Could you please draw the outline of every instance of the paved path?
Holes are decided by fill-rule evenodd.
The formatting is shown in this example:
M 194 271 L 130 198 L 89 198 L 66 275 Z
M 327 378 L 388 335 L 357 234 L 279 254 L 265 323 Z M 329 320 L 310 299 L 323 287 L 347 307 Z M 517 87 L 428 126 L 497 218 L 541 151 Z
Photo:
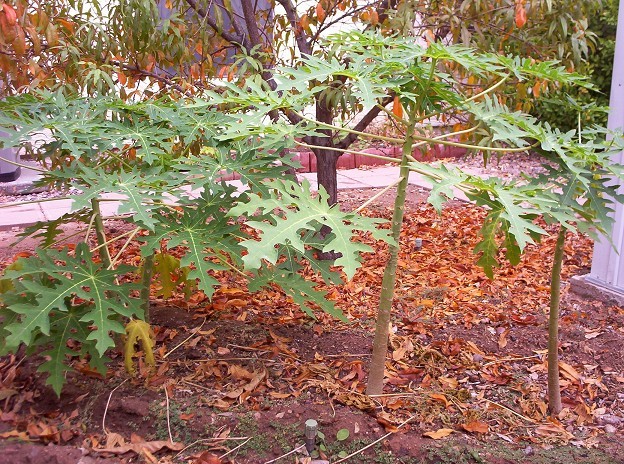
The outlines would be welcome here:
M 26 227 L 40 221 L 54 220 L 71 211 L 72 199 L 59 199 L 21 205 L 17 204 L 10 204 L 0 205 L 0 230 L 7 230 Z M 396 182 L 399 176 L 399 166 L 383 166 L 363 169 L 338 170 L 338 189 L 382 188 Z M 14 194 L 18 188 L 23 190 L 37 178 L 37 172 L 28 170 L 15 182 L 0 184 L 0 190 L 8 194 Z M 110 194 L 104 196 L 114 200 L 101 203 L 101 212 L 106 217 L 116 216 L 120 201 L 114 201 L 123 197 L 119 195 Z M 430 185 L 422 176 L 412 172 L 408 183 L 429 189 Z M 299 177 L 308 179 L 313 189 L 317 189 L 316 173 L 301 173 Z M 459 191 L 455 191 L 456 198 L 466 200 L 465 195 Z M 228 181 L 226 183 L 242 187 L 241 181 Z M 484 174 L 476 171 L 473 174 Z

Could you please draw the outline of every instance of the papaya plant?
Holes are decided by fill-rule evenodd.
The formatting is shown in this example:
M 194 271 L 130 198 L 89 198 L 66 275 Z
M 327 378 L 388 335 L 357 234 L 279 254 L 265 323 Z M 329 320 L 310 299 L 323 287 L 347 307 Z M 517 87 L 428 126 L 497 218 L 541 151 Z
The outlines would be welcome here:
M 517 264 L 526 246 L 537 241 L 548 232 L 535 221 L 541 216 L 549 223 L 561 224 L 553 265 L 549 330 L 549 389 L 550 411 L 558 414 L 561 404 L 558 377 L 558 317 L 560 272 L 563 255 L 563 239 L 566 230 L 608 234 L 611 224 L 612 201 L 622 200 L 610 179 L 622 177 L 622 167 L 610 161 L 610 156 L 622 148 L 621 139 L 607 141 L 606 131 L 596 128 L 584 133 L 561 132 L 527 114 L 510 110 L 496 97 L 496 91 L 506 80 L 551 82 L 560 85 L 591 86 L 579 75 L 567 72 L 555 62 L 538 63 L 533 60 L 482 53 L 467 48 L 432 44 L 425 48 L 404 39 L 386 38 L 353 32 L 334 39 L 335 48 L 342 50 L 348 66 L 306 58 L 302 66 L 288 71 L 294 88 L 303 92 L 300 82 L 330 75 L 339 76 L 352 82 L 352 90 L 366 105 L 382 105 L 390 97 L 394 97 L 393 111 L 383 108 L 404 133 L 404 138 L 392 138 L 360 133 L 356 135 L 402 145 L 401 167 L 392 220 L 392 235 L 394 239 L 383 278 L 367 393 L 381 395 L 397 267 L 397 261 L 409 171 L 417 171 L 431 180 L 432 190 L 429 200 L 437 209 L 454 196 L 453 188 L 463 191 L 467 197 L 488 210 L 475 251 L 480 256 L 477 262 L 491 279 L 502 255 L 512 264 Z M 536 179 L 510 183 L 494 178 L 482 179 L 442 165 L 434 166 L 417 162 L 412 151 L 437 144 L 461 147 L 482 153 L 486 163 L 491 155 L 533 150 L 555 165 L 545 164 L 546 173 Z M 474 75 L 491 84 L 471 95 L 462 93 L 461 76 Z M 431 137 L 431 118 L 461 121 L 448 132 Z M 337 132 L 355 133 L 350 127 L 320 124 L 324 128 Z
M 228 270 L 249 278 L 250 291 L 276 283 L 312 316 L 313 304 L 338 318 L 345 318 L 313 283 L 304 279 L 299 272 L 305 262 L 329 285 L 342 281 L 330 265 L 341 266 L 346 278 L 352 278 L 367 247 L 352 239 L 358 231 L 368 231 L 389 243 L 389 259 L 383 278 L 368 389 L 370 395 L 382 391 L 407 184 L 410 172 L 417 171 L 432 180 L 431 203 L 439 209 L 457 188 L 488 211 L 476 250 L 478 262 L 491 278 L 501 258 L 517 264 L 524 249 L 548 232 L 537 222 L 538 216 L 572 231 L 582 222 L 601 231 L 608 231 L 610 204 L 613 188 L 604 183 L 608 175 L 620 175 L 620 169 L 607 163 L 609 146 L 596 130 L 594 138 L 561 132 L 499 102 L 496 92 L 506 82 L 550 81 L 568 85 L 588 85 L 581 76 L 566 71 L 557 64 L 475 51 L 462 46 L 418 45 L 413 40 L 368 33 L 351 32 L 333 37 L 328 44 L 336 58 L 328 61 L 305 55 L 296 68 L 275 68 L 276 89 L 257 76 L 223 84 L 219 92 L 205 92 L 201 97 L 178 102 L 164 98 L 133 104 L 112 97 L 86 98 L 46 92 L 13 97 L 0 104 L 0 129 L 8 133 L 7 144 L 18 147 L 44 127 L 53 134 L 43 153 L 54 168 L 44 174 L 44 183 L 75 187 L 74 215 L 97 230 L 97 245 L 80 244 L 73 253 L 41 250 L 5 274 L 13 283 L 3 298 L 5 350 L 15 350 L 19 345 L 56 347 L 49 379 L 58 393 L 62 386 L 67 358 L 88 354 L 92 363 L 102 366 L 101 360 L 112 343 L 111 333 L 121 333 L 128 318 L 145 319 L 155 253 L 180 248 L 185 277 L 210 297 L 219 283 L 215 273 Z M 329 137 L 352 134 L 401 145 L 400 174 L 390 232 L 376 229 L 381 221 L 332 208 L 324 190 L 313 196 L 307 183 L 298 184 L 285 173 L 292 162 L 287 150 L 301 143 L 302 136 Z M 556 188 L 567 184 L 556 169 L 531 182 L 509 183 L 494 178 L 484 179 L 441 166 L 418 163 L 412 153 L 438 144 L 463 147 L 485 155 L 537 150 L 568 170 L 574 183 L 566 201 L 556 196 Z M 376 107 L 390 116 L 404 137 L 387 137 L 361 133 L 340 122 L 322 123 L 305 117 L 305 109 L 318 98 L 321 83 L 339 79 L 363 108 Z M 104 235 L 97 206 L 113 194 L 121 203 L 120 211 L 133 226 L 132 231 L 111 239 Z M 144 258 L 142 288 L 128 278 L 130 270 L 120 265 L 123 250 L 141 229 L 148 233 L 139 237 Z M 241 193 L 221 179 L 226 172 L 236 172 L 247 189 Z M 448 132 L 431 135 L 434 120 L 456 121 Z M 467 73 L 488 85 L 471 90 L 462 80 Z M 337 252 L 334 262 L 318 261 L 314 250 Z M 46 237 L 53 238 L 60 222 L 38 225 Z M 101 255 L 116 240 L 124 243 L 110 260 Z M 66 331 L 56 322 L 69 313 L 76 328 Z M 285 111 L 298 115 L 298 125 L 272 116 Z M 79 340 L 80 352 L 67 349 L 67 339 Z M 335 151 L 397 160 L 334 147 Z M 319 236 L 324 225 L 332 232 L 321 240 Z M 572 200 L 590 195 L 593 201 L 581 203 Z M 45 263 L 63 263 L 57 271 Z M 556 364 L 556 351 L 548 361 Z
M 116 344 L 112 335 L 127 333 L 128 344 L 139 342 L 150 352 L 149 331 L 134 320 L 148 320 L 150 287 L 154 270 L 162 281 L 176 264 L 165 264 L 168 251 L 175 247 L 182 251 L 178 267 L 182 268 L 185 281 L 198 287 L 209 299 L 220 284 L 215 273 L 229 269 L 249 279 L 252 292 L 276 283 L 311 316 L 316 306 L 337 317 L 345 319 L 314 282 L 304 280 L 299 272 L 306 263 L 331 284 L 341 282 L 340 276 L 329 264 L 341 266 L 348 277 L 352 277 L 360 262 L 359 254 L 371 248 L 350 240 L 357 231 L 369 231 L 382 239 L 388 234 L 376 227 L 382 221 L 344 212 L 329 205 L 324 191 L 313 197 L 308 184 L 297 184 L 285 173 L 294 162 L 284 152 L 287 140 L 280 132 L 258 139 L 255 128 L 269 109 L 263 102 L 261 88 L 256 89 L 259 97 L 232 86 L 226 95 L 211 94 L 204 99 L 185 102 L 166 99 L 144 103 L 126 103 L 114 97 L 86 98 L 46 92 L 9 98 L 2 102 L 2 124 L 11 135 L 4 141 L 17 146 L 41 130 L 48 129 L 51 135 L 42 152 L 46 162 L 55 168 L 43 173 L 43 184 L 76 188 L 71 196 L 73 212 L 59 220 L 29 228 L 28 233 L 42 235 L 45 246 L 37 249 L 32 257 L 22 258 L 3 276 L 11 281 L 3 295 L 3 351 L 13 351 L 23 344 L 30 350 L 40 350 L 51 359 L 40 366 L 41 371 L 49 373 L 47 381 L 60 394 L 70 359 L 77 356 L 88 357 L 93 367 L 103 372 L 106 351 Z M 110 239 L 104 229 L 99 206 L 112 196 L 121 202 L 118 211 L 131 226 L 130 230 Z M 88 224 L 83 240 L 73 250 L 52 248 L 61 223 L 77 219 Z M 124 251 L 135 238 L 141 242 L 142 265 L 122 264 Z M 333 264 L 317 260 L 310 246 L 321 250 L 328 247 L 341 253 Z M 221 179 L 229 172 L 236 172 L 247 190 L 239 191 Z M 319 243 L 318 233 L 324 223 L 330 223 L 335 232 Z M 96 237 L 95 246 L 88 239 L 94 230 Z M 252 110 L 253 101 L 260 102 L 257 111 Z M 134 350 L 127 344 L 125 351 L 131 356 Z M 250 235 L 251 227 L 259 232 Z M 142 278 L 132 277 L 140 271 Z

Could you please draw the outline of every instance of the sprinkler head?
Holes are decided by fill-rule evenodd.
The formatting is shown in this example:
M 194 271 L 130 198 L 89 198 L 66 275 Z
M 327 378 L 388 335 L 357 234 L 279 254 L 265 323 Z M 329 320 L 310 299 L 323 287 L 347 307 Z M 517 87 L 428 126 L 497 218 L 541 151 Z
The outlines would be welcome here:
M 305 423 L 305 444 L 306 450 L 310 453 L 315 449 L 316 445 L 316 439 L 318 428 L 318 424 L 316 420 L 312 419 L 308 419 Z

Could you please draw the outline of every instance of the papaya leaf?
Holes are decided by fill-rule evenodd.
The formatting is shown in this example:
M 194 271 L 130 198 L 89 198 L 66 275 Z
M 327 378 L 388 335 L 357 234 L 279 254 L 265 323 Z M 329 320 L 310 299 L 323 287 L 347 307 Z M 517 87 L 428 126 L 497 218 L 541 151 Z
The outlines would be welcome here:
M 221 252 L 228 256 L 240 256 L 242 249 L 235 238 L 240 234 L 238 226 L 230 224 L 218 204 L 211 204 L 211 196 L 210 192 L 204 192 L 197 208 L 184 208 L 182 214 L 171 213 L 157 215 L 158 223 L 153 234 L 140 239 L 147 243 L 142 252 L 145 257 L 152 252 L 161 248 L 162 241 L 166 239 L 166 248 L 171 249 L 178 246 L 183 247 L 184 253 L 180 259 L 180 266 L 191 268 L 187 276 L 188 280 L 195 279 L 199 282 L 198 287 L 210 298 L 214 292 L 214 287 L 219 285 L 218 281 L 209 274 L 210 271 L 227 269 L 220 262 Z
M 68 251 L 45 250 L 37 249 L 37 256 L 23 260 L 24 269 L 8 271 L 5 276 L 16 279 L 21 278 L 20 283 L 27 293 L 34 295 L 34 301 L 25 301 L 11 305 L 10 310 L 20 315 L 20 322 L 13 322 L 5 327 L 10 334 L 6 340 L 8 347 L 16 347 L 21 343 L 30 344 L 34 335 L 40 333 L 50 337 L 50 314 L 57 311 L 66 313 L 68 309 L 68 299 L 76 298 L 91 303 L 79 321 L 89 326 L 94 326 L 87 337 L 87 341 L 94 340 L 97 351 L 100 355 L 115 344 L 109 332 L 123 333 L 123 326 L 119 321 L 120 317 L 143 316 L 139 300 L 128 295 L 139 286 L 132 284 L 119 285 L 116 281 L 118 276 L 130 272 L 131 268 L 124 266 L 114 270 L 108 270 L 100 263 L 94 263 L 87 243 L 78 243 L 73 254 Z M 52 282 L 51 286 L 44 285 L 34 279 L 30 280 L 26 276 L 40 273 L 45 273 Z
M 351 213 L 341 212 L 338 207 L 332 207 L 328 204 L 326 192 L 321 188 L 316 196 L 311 193 L 309 181 L 304 180 L 301 185 L 291 181 L 278 180 L 267 183 L 271 189 L 269 198 L 252 193 L 249 203 L 241 203 L 230 210 L 229 215 L 234 216 L 245 215 L 251 219 L 256 212 L 268 212 L 278 209 L 283 214 L 274 216 L 272 221 L 260 221 L 249 219 L 247 224 L 260 232 L 260 241 L 249 239 L 240 243 L 249 253 L 242 258 L 248 269 L 260 269 L 263 260 L 275 265 L 279 257 L 278 246 L 282 244 L 290 244 L 298 253 L 305 254 L 306 246 L 301 234 L 310 231 L 318 232 L 323 224 L 331 228 L 332 233 L 326 237 L 322 251 L 335 251 L 342 254 L 333 264 L 342 267 L 348 279 L 352 278 L 360 264 L 360 253 L 371 251 L 369 246 L 352 240 L 355 236 L 355 231 L 367 231 L 372 233 L 375 238 L 391 241 L 387 230 L 381 231 L 377 227 L 383 220 L 368 218 Z
M 90 331 L 88 325 L 80 321 L 87 311 L 87 305 L 83 304 L 68 308 L 67 312 L 54 312 L 51 318 L 51 336 L 43 338 L 39 336 L 35 344 L 42 344 L 48 348 L 40 354 L 48 359 L 39 366 L 38 371 L 49 374 L 46 381 L 51 386 L 59 397 L 65 381 L 66 372 L 73 370 L 68 364 L 69 359 L 76 356 L 90 354 L 92 358 L 101 358 L 95 348 L 93 341 L 88 341 Z M 81 342 L 81 347 L 79 352 L 69 347 L 68 342 L 71 339 Z M 99 369 L 102 374 L 106 370 Z
M 263 266 L 249 283 L 249 290 L 252 292 L 258 291 L 264 287 L 268 287 L 272 283 L 277 285 L 300 306 L 302 310 L 312 318 L 316 319 L 313 308 L 310 303 L 317 305 L 325 312 L 342 321 L 349 322 L 341 310 L 335 306 L 334 302 L 326 299 L 327 292 L 316 289 L 317 284 L 311 281 L 304 279 L 301 275 L 277 268 L 270 268 Z
M 170 298 L 180 282 L 180 260 L 169 253 L 158 253 L 154 255 L 153 272 L 159 276 L 155 278 L 160 286 L 157 295 L 161 295 L 165 298 Z
M 500 266 L 497 258 L 499 246 L 496 239 L 497 225 L 500 218 L 500 211 L 490 213 L 486 218 L 478 234 L 483 238 L 475 247 L 473 251 L 476 254 L 481 253 L 481 255 L 477 262 L 480 267 L 482 267 L 487 277 L 493 279 L 494 275 L 492 270 Z

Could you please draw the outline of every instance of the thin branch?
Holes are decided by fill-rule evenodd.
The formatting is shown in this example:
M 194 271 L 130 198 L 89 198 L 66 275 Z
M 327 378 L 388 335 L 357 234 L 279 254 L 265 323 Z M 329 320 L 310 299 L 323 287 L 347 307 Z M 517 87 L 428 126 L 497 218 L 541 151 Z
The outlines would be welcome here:
M 276 0 L 284 9 L 287 17 L 292 27 L 297 45 L 302 55 L 312 55 L 312 47 L 306 38 L 303 34 L 303 29 L 299 25 L 299 17 L 296 11 L 296 7 L 291 0 Z
M 249 437 L 243 442 L 234 448 L 225 453 L 220 456 L 219 457 L 220 460 L 224 458 L 226 456 L 234 452 L 246 444 L 252 437 Z
M 461 135 L 469 133 L 476 131 L 481 126 L 481 122 L 473 127 L 464 130 L 442 134 L 433 138 L 433 140 L 441 140 L 453 136 Z M 429 142 L 420 142 L 412 145 L 412 149 L 425 145 L 429 144 Z
M 133 234 L 135 234 L 142 229 L 138 227 L 135 229 L 131 230 L 112 238 L 90 250 L 91 254 L 92 253 L 98 250 L 103 247 L 108 245 L 129 235 Z
M 396 158 L 389 157 L 360 151 L 330 147 L 324 147 L 316 145 L 309 144 L 301 142 L 295 141 L 295 144 L 301 146 L 312 149 L 320 149 L 330 151 L 334 151 L 343 153 L 354 154 L 381 160 L 393 163 L 399 162 L 400 161 Z
M 375 201 L 384 194 L 391 189 L 395 187 L 404 179 L 403 177 L 399 177 L 396 181 L 387 186 L 382 190 L 369 199 L 361 205 L 361 206 L 354 210 L 355 213 L 358 213 L 369 205 Z
M 209 26 L 220 36 L 225 40 L 232 43 L 238 43 L 242 44 L 244 41 L 244 37 L 236 36 L 222 30 L 218 26 L 215 20 L 211 18 L 209 12 L 200 7 L 195 0 L 185 0 L 188 5 L 200 16 L 204 19 Z
M 374 106 L 376 107 L 371 108 L 368 113 L 364 115 L 360 121 L 354 126 L 355 133 L 350 133 L 342 140 L 338 144 L 338 148 L 346 148 L 352 144 L 358 137 L 357 132 L 363 132 L 366 127 L 378 116 L 381 110 L 378 106 Z M 380 104 L 380 105 L 384 107 L 393 101 L 394 96 L 389 96 L 384 98 Z
M 456 105 L 452 105 L 441 110 L 427 114 L 417 119 L 415 122 L 418 123 L 436 116 L 449 111 L 451 109 L 456 108 L 460 106 L 475 100 L 491 92 L 503 84 L 509 79 L 510 75 L 508 74 L 500 80 L 493 85 Z
M 279 460 L 297 452 L 305 447 L 305 444 L 303 444 L 282 455 L 278 457 L 271 460 L 265 462 L 264 464 L 271 464 Z
M 173 443 L 173 438 L 171 430 L 170 417 L 170 411 L 169 396 L 167 388 L 168 385 L 165 385 L 164 388 L 166 400 L 166 415 L 167 425 L 169 437 L 170 442 Z
M 163 359 L 165 359 L 170 355 L 176 350 L 197 334 L 203 327 L 206 321 L 205 317 L 201 325 L 190 334 L 189 336 L 174 347 L 163 356 Z
M 142 229 L 138 228 L 135 228 L 131 233 L 124 244 L 119 251 L 115 257 L 110 263 L 108 266 L 109 270 L 114 268 L 121 258 L 124 251 L 125 251 L 132 241 L 137 233 Z
M 153 79 L 164 83 L 171 88 L 177 91 L 186 96 L 191 97 L 192 95 L 191 93 L 185 90 L 179 85 L 175 83 L 172 79 L 165 76 L 161 74 L 156 73 L 142 69 L 137 66 L 133 66 L 125 64 L 120 61 L 116 60 L 111 60 L 111 63 L 119 67 L 124 70 L 135 72 Z
M 42 173 L 47 173 L 48 171 L 47 170 L 28 165 L 13 161 L 0 156 L 0 160 L 1 160 L 15 166 L 20 167 Z

